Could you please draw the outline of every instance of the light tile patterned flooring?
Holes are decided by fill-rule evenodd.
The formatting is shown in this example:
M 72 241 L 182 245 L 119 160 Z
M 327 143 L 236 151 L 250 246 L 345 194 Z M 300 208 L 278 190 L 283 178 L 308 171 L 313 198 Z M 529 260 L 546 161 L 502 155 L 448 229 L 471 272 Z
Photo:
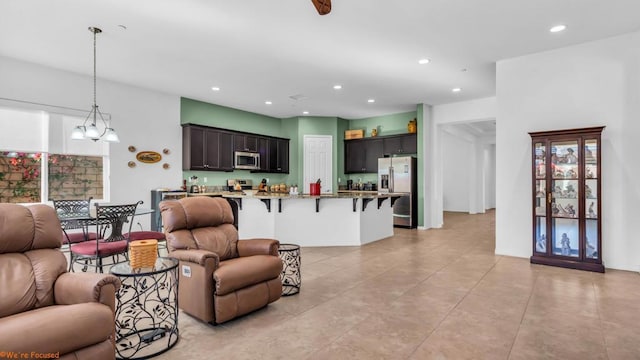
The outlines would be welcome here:
M 528 260 L 494 255 L 494 212 L 480 215 L 445 213 L 445 228 L 425 231 L 396 229 L 393 237 L 361 247 L 302 248 L 302 288 L 298 295 L 283 298 L 263 309 L 246 316 L 218 326 L 203 323 L 181 312 L 179 316 L 180 339 L 177 345 L 157 359 L 492 359 L 640 359 L 640 277 L 639 273 L 610 270 L 600 274 L 530 264 Z

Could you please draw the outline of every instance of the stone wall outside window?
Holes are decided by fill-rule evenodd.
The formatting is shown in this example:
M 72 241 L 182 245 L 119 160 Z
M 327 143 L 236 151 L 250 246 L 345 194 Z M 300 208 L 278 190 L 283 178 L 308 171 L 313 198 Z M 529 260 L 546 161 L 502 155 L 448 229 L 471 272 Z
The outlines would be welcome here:
M 52 154 L 45 156 L 41 153 L 0 152 L 0 202 L 23 203 L 44 202 L 48 199 L 41 199 L 41 163 L 46 157 L 49 175 L 48 182 L 49 199 L 85 199 L 92 197 L 97 200 L 103 198 L 103 158 L 98 156 L 87 156 Z

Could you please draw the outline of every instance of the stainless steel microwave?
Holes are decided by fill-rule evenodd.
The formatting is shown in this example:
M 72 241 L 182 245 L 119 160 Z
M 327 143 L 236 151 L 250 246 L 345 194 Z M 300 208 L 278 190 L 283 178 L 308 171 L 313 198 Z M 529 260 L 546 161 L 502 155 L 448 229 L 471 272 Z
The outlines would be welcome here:
M 235 151 L 234 154 L 234 168 L 238 169 L 242 169 L 255 170 L 260 169 L 260 154 L 255 152 L 251 152 Z

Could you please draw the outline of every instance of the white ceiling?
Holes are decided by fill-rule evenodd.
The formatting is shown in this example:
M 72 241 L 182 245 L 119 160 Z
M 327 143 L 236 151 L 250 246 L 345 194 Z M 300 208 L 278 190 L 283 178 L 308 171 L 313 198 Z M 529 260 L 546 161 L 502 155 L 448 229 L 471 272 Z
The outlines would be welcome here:
M 333 10 L 329 15 L 319 16 L 310 0 L 102 0 L 1 0 L 0 5 L 0 55 L 84 74 L 92 74 L 92 34 L 86 29 L 90 26 L 100 27 L 104 32 L 98 36 L 98 77 L 276 117 L 301 116 L 306 109 L 313 116 L 337 116 L 345 118 L 360 118 L 415 110 L 417 103 L 436 105 L 495 95 L 495 64 L 498 60 L 557 48 L 634 31 L 640 30 L 640 0 L 333 0 Z M 552 34 L 547 30 L 559 22 L 568 25 L 566 32 Z M 424 57 L 431 59 L 431 64 L 419 65 L 417 60 Z M 334 91 L 333 84 L 342 84 L 343 90 Z M 220 86 L 221 92 L 211 92 L 211 86 Z M 453 87 L 462 87 L 462 92 L 452 93 Z M 303 99 L 293 100 L 291 95 L 304 95 Z

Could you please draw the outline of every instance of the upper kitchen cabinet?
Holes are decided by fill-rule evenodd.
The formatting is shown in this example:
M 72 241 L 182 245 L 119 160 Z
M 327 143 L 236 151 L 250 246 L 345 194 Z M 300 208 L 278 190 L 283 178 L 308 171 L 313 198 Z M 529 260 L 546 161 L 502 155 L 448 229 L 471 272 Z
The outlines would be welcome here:
M 268 167 L 267 171 L 274 173 L 289 173 L 289 139 L 269 138 L 268 155 Z
M 191 125 L 183 126 L 183 170 L 201 170 L 224 171 L 233 171 L 233 135 L 234 134 L 216 129 Z
M 260 169 L 250 170 L 254 172 L 277 173 L 289 173 L 289 139 L 279 138 L 254 134 L 242 133 L 229 130 L 209 127 L 200 125 L 183 124 L 183 170 L 234 171 L 234 151 L 256 152 L 260 154 Z
M 344 141 L 345 153 L 345 173 L 378 173 L 377 164 L 378 158 L 383 157 L 383 138 L 366 138 L 368 139 L 346 140 Z
M 383 137 L 383 152 L 385 155 L 404 154 L 417 154 L 417 136 L 414 132 L 414 134 L 407 134 L 388 136 Z
M 260 155 L 260 172 L 268 172 L 270 164 L 269 151 L 270 139 L 265 137 L 257 137 L 257 144 L 258 152 Z
M 258 137 L 253 135 L 243 134 L 239 134 L 237 133 L 233 135 L 234 141 L 234 151 L 259 152 L 258 145 Z

